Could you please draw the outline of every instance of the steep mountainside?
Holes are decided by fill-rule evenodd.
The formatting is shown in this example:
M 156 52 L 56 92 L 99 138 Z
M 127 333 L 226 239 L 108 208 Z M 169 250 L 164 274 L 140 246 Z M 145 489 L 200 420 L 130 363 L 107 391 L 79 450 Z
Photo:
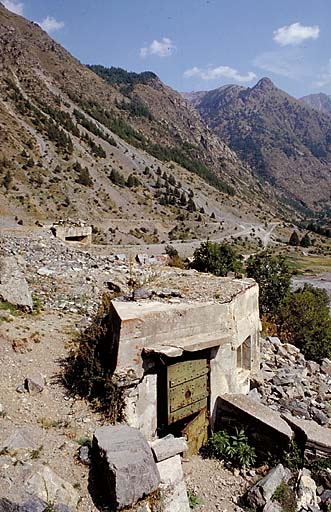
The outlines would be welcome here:
M 331 96 L 328 95 L 323 93 L 320 93 L 316 94 L 311 94 L 300 98 L 300 101 L 302 101 L 309 105 L 311 107 L 321 112 L 327 113 L 330 114 L 331 112 Z
M 263 206 L 269 190 L 263 190 L 251 171 L 224 142 L 208 129 L 192 106 L 176 92 L 165 85 L 152 73 L 133 74 L 120 70 L 83 66 L 35 24 L 8 11 L 0 4 L 0 207 L 2 216 L 15 216 L 28 220 L 43 219 L 52 220 L 65 217 L 81 218 L 102 226 L 104 239 L 113 242 L 144 242 L 166 241 L 174 228 L 178 231 L 170 236 L 184 238 L 209 236 L 215 229 L 215 223 L 208 220 L 212 213 L 221 221 L 223 210 L 234 225 L 237 218 L 264 216 Z M 178 219 L 187 224 L 178 226 Z
M 275 87 L 269 79 L 265 78 L 256 83 L 255 87 L 246 89 L 238 86 L 226 86 L 195 97 L 193 103 L 203 118 L 219 137 L 226 141 L 232 149 L 254 169 L 256 174 L 285 192 L 290 199 L 317 210 L 330 207 L 331 172 L 331 116 L 317 111 L 297 100 Z

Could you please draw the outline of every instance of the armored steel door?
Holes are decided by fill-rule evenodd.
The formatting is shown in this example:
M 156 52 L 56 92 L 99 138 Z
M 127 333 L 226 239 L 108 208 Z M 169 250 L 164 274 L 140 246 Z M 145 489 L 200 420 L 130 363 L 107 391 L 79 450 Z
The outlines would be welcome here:
M 178 422 L 183 422 L 182 434 L 188 434 L 187 426 L 190 424 L 188 440 L 190 453 L 197 452 L 206 439 L 208 425 L 207 412 L 209 392 L 209 365 L 207 359 L 199 359 L 181 362 L 167 366 L 167 422 L 169 426 Z M 204 430 L 205 434 L 201 436 L 201 430 Z M 188 421 L 185 425 L 186 417 Z M 201 442 L 196 439 L 199 438 Z

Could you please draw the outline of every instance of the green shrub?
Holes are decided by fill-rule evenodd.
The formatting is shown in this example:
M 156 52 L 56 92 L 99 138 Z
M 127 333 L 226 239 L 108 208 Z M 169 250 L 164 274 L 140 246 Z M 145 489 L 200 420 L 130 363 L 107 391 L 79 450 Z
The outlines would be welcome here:
M 272 501 L 276 501 L 281 505 L 283 512 L 296 512 L 297 508 L 295 491 L 290 487 L 290 485 L 284 482 L 281 482 L 274 492 L 271 498 Z
M 217 276 L 226 276 L 228 272 L 232 271 L 235 272 L 241 272 L 243 269 L 241 261 L 241 256 L 237 254 L 235 250 L 228 244 L 224 243 L 219 244 L 215 242 L 207 241 L 201 243 L 200 247 L 194 251 L 194 259 L 191 265 L 191 267 L 201 272 L 209 272 Z
M 256 460 L 256 453 L 254 447 L 250 446 L 248 442 L 248 439 L 243 429 L 240 430 L 236 429 L 234 434 L 230 434 L 226 431 L 222 430 L 212 435 L 209 440 L 207 445 L 203 451 L 204 454 L 210 457 L 225 460 L 236 466 L 245 467 L 252 466 Z
M 329 299 L 326 291 L 314 287 L 310 285 L 305 285 L 304 287 L 289 293 L 283 301 L 279 310 L 280 334 L 282 340 L 296 345 L 308 359 L 319 360 L 325 357 L 331 357 L 331 319 L 329 313 Z
M 246 270 L 247 276 L 255 279 L 259 285 L 259 300 L 260 314 L 272 315 L 276 314 L 279 306 L 281 302 L 289 291 L 290 287 L 291 274 L 289 268 L 287 260 L 282 256 L 278 256 L 272 255 L 268 252 L 261 252 L 261 253 L 250 257 L 247 262 Z

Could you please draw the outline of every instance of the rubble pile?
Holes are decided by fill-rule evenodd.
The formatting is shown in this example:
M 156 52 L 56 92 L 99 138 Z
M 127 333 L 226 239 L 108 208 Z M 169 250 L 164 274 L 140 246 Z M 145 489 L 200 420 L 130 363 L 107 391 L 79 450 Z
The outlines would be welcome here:
M 324 358 L 320 364 L 314 361 L 307 360 L 297 347 L 290 344 L 283 344 L 276 336 L 261 340 L 261 352 L 263 359 L 261 373 L 261 381 L 256 383 L 257 387 L 250 391 L 250 395 L 277 412 L 284 413 L 290 412 L 295 417 L 316 421 L 320 425 L 331 428 L 331 360 Z

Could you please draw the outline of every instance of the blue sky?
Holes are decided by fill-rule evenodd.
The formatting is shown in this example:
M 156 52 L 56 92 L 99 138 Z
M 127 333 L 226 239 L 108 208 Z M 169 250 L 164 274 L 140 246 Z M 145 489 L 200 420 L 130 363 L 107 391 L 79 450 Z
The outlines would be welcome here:
M 83 63 L 91 63 L 122 67 L 137 72 L 148 70 L 154 71 L 165 83 L 180 91 L 203 90 L 213 89 L 229 83 L 234 83 L 249 87 L 253 86 L 260 77 L 267 76 L 273 80 L 277 86 L 297 97 L 313 92 L 323 92 L 331 94 L 331 33 L 329 26 L 331 19 L 331 0 L 67 0 L 1 0 L 7 7 L 42 25 L 53 37 Z

